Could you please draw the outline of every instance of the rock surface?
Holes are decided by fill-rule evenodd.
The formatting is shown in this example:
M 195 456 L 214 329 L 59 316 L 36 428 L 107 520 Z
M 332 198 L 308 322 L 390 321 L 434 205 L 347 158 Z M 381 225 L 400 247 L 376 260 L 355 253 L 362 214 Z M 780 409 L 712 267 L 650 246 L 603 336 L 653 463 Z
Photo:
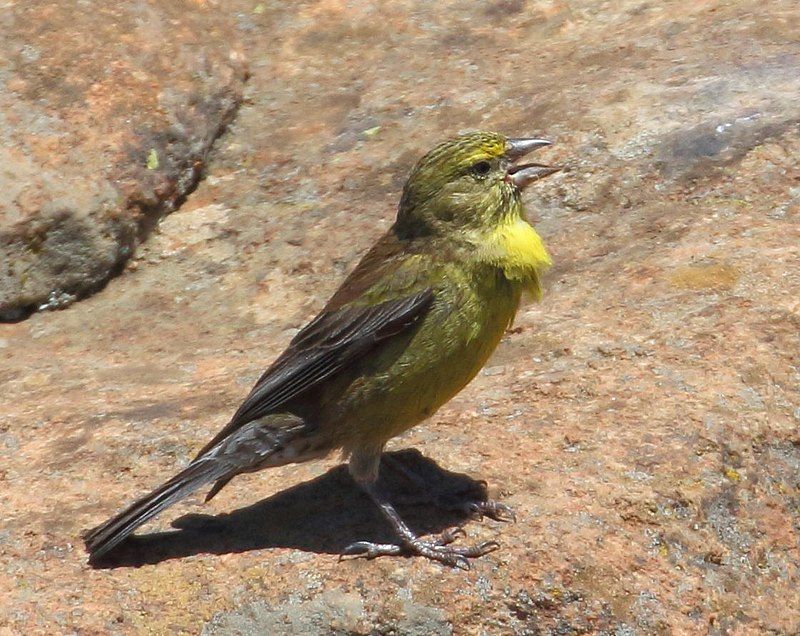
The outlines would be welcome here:
M 177 23 L 204 18 L 234 23 L 252 74 L 239 115 L 210 158 L 208 176 L 180 209 L 164 219 L 120 277 L 101 292 L 69 308 L 0 327 L 0 374 L 4 407 L 0 415 L 1 633 L 406 634 L 508 634 L 797 633 L 800 629 L 800 357 L 800 101 L 800 13 L 795 2 L 442 2 L 319 2 L 192 3 Z M 435 141 L 458 130 L 477 127 L 550 137 L 558 144 L 539 157 L 571 167 L 526 194 L 529 209 L 555 260 L 542 303 L 525 307 L 489 365 L 459 397 L 392 447 L 414 447 L 445 469 L 488 480 L 490 491 L 517 509 L 517 524 L 467 522 L 470 541 L 498 538 L 503 549 L 476 561 L 468 574 L 412 559 L 338 562 L 336 552 L 352 539 L 388 537 L 378 515 L 350 484 L 335 459 L 238 478 L 205 507 L 200 496 L 172 508 L 143 530 L 115 568 L 89 569 L 78 535 L 176 471 L 224 422 L 260 372 L 322 303 L 365 249 L 389 224 L 408 167 Z M 406 509 L 414 528 L 431 532 L 455 521 L 426 506 Z
M 58 309 L 100 288 L 113 274 L 118 273 L 159 218 L 176 207 L 197 183 L 209 148 L 233 116 L 240 100 L 244 77 L 241 55 L 232 47 L 234 24 L 213 7 L 195 6 L 187 13 L 174 3 L 113 3 L 85 0 L 71 0 L 56 3 L 34 0 L 7 3 L 0 14 L 4 41 L 0 47 L 0 150 L 3 156 L 0 193 L 0 320 L 17 320 L 37 309 Z

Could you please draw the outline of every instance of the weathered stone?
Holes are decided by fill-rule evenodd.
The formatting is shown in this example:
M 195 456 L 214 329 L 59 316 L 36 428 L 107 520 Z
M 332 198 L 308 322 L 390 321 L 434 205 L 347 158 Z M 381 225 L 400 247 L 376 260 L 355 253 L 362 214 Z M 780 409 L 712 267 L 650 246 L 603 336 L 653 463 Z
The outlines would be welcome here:
M 16 320 L 36 309 L 59 308 L 99 288 L 124 265 L 161 216 L 173 210 L 196 185 L 210 147 L 232 117 L 240 101 L 244 72 L 240 54 L 233 48 L 234 29 L 224 15 L 209 7 L 197 6 L 185 13 L 175 5 L 73 1 L 55 3 L 35 1 L 14 3 L 2 9 L 3 37 L 0 54 L 0 145 L 4 164 L 0 176 L 0 320 Z
M 196 11 L 233 16 L 253 73 L 235 123 L 214 148 L 206 178 L 178 211 L 165 217 L 113 285 L 64 311 L 35 314 L 28 321 L 0 326 L 0 549 L 1 633 L 228 633 L 264 628 L 390 634 L 418 628 L 454 634 L 654 634 L 799 633 L 800 335 L 800 131 L 796 130 L 800 17 L 796 1 L 684 2 L 342 2 L 323 0 L 303 3 L 258 2 L 181 5 L 188 22 Z M 445 469 L 488 480 L 490 490 L 516 509 L 518 523 L 467 522 L 468 541 L 498 539 L 501 549 L 474 563 L 470 572 L 445 570 L 420 559 L 338 560 L 337 551 L 351 540 L 389 538 L 389 528 L 349 481 L 337 458 L 237 478 L 206 506 L 200 496 L 175 506 L 144 528 L 113 569 L 89 569 L 78 535 L 173 474 L 223 425 L 257 376 L 335 288 L 360 255 L 390 223 L 407 170 L 422 150 L 459 129 L 477 126 L 550 137 L 557 143 L 536 158 L 571 167 L 525 193 L 530 212 L 556 260 L 540 304 L 526 306 L 488 367 L 454 402 L 391 446 L 415 446 Z M 402 509 L 415 529 L 431 532 L 458 520 L 425 505 Z

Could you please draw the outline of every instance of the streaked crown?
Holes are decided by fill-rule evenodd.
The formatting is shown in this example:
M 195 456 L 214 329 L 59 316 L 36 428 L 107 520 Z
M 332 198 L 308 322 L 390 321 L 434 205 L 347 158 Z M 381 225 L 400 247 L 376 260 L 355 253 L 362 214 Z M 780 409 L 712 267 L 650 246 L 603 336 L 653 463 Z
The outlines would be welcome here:
M 507 137 L 498 133 L 483 131 L 476 131 L 463 134 L 440 143 L 421 158 L 412 170 L 407 181 L 401 202 L 401 207 L 406 203 L 412 203 L 413 199 L 427 196 L 442 184 L 452 180 L 460 174 L 466 173 L 478 162 L 482 160 L 489 161 L 504 156 L 507 146 Z

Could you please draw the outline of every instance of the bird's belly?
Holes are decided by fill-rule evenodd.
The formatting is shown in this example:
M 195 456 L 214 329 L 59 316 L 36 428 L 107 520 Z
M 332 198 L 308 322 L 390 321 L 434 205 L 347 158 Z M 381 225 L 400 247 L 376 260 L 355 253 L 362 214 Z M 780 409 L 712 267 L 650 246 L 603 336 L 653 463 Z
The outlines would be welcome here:
M 493 277 L 438 296 L 427 316 L 413 333 L 399 338 L 380 351 L 379 355 L 363 360 L 356 377 L 345 386 L 331 387 L 334 393 L 323 410 L 323 424 L 335 439 L 335 444 L 348 451 L 363 446 L 381 446 L 388 440 L 428 417 L 461 390 L 480 370 L 496 347 L 514 315 L 519 302 L 520 292 L 518 287 L 501 278 Z

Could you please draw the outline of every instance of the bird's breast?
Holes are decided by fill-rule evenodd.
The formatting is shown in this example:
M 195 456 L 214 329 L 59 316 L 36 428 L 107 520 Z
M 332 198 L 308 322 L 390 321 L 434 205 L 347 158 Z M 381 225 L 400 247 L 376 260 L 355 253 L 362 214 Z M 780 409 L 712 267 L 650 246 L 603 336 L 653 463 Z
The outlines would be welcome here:
M 326 408 L 326 418 L 335 421 L 335 433 L 346 448 L 366 443 L 381 444 L 431 415 L 465 386 L 480 370 L 496 347 L 513 318 L 519 303 L 522 287 L 520 283 L 508 280 L 496 267 L 479 266 L 467 271 L 458 267 L 444 271 L 431 309 L 413 332 L 399 336 L 361 364 L 358 374 L 347 387 L 341 387 L 341 395 L 332 397 Z

